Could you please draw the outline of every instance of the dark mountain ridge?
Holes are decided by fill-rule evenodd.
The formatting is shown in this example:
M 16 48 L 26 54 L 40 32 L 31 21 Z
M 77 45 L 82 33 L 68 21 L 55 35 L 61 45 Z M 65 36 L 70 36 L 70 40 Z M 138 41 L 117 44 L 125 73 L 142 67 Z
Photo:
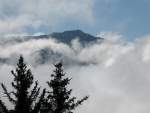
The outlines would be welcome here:
M 41 39 L 47 39 L 51 38 L 63 43 L 68 44 L 70 45 L 72 41 L 73 40 L 77 38 L 78 38 L 81 44 L 84 45 L 85 45 L 92 42 L 96 42 L 97 40 L 101 40 L 100 41 L 104 39 L 100 37 L 96 37 L 84 32 L 80 30 L 70 30 L 72 31 L 56 32 L 55 32 L 51 34 L 47 35 L 31 36 L 20 36 L 5 38 L 1 38 L 0 43 L 0 45 L 5 44 L 9 44 L 20 43 L 26 41 L 28 41 L 34 39 L 36 40 Z
M 82 32 L 84 31 L 78 30 L 73 30 L 71 31 L 65 31 L 61 33 L 58 33 L 58 32 L 50 34 L 50 36 L 61 42 L 65 43 L 70 44 L 72 40 L 75 40 L 73 39 L 78 38 L 80 42 L 80 43 L 84 44 L 95 41 L 102 39 L 103 38 L 93 36 L 87 33 Z

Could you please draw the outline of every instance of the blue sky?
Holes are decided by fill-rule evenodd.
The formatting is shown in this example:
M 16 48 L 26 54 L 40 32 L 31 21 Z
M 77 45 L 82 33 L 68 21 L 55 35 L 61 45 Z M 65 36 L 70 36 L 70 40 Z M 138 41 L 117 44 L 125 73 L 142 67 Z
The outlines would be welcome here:
M 44 33 L 48 34 L 52 32 L 59 31 L 69 30 L 74 29 L 80 29 L 86 32 L 90 33 L 94 35 L 98 34 L 101 32 L 116 32 L 124 36 L 128 40 L 133 40 L 136 38 L 144 36 L 150 34 L 150 30 L 149 28 L 150 24 L 149 19 L 150 21 L 150 13 L 149 15 L 150 7 L 150 0 L 60 0 L 25 0 L 27 1 L 21 0 L 0 0 L 0 35 L 19 34 L 27 34 Z

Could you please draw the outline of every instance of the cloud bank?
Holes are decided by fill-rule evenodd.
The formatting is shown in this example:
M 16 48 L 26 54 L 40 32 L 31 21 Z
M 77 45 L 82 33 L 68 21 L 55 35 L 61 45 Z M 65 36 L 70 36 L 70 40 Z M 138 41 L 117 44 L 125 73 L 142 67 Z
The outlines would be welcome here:
M 53 63 L 58 60 L 63 60 L 65 67 L 65 71 L 69 76 L 73 77 L 72 81 L 71 86 L 74 90 L 74 95 L 79 97 L 83 96 L 87 94 L 90 95 L 89 100 L 76 110 L 76 112 L 85 113 L 146 113 L 150 113 L 150 89 L 150 69 L 149 71 L 150 63 L 150 36 L 146 36 L 133 42 L 129 42 L 122 40 L 122 36 L 115 33 L 100 33 L 106 38 L 103 42 L 99 42 L 92 44 L 90 44 L 85 47 L 83 47 L 77 39 L 72 42 L 72 46 L 67 45 L 56 41 L 50 38 L 48 39 L 43 39 L 23 41 L 12 41 L 0 40 L 7 42 L 3 45 L 0 45 L 0 57 L 7 60 L 1 61 L 0 74 L 0 82 L 4 82 L 7 84 L 12 77 L 9 73 L 10 69 L 14 69 L 14 63 L 17 59 L 19 54 L 23 54 L 26 60 L 32 69 L 33 73 L 35 74 L 35 78 L 39 80 L 41 85 L 45 87 L 46 86 L 45 82 L 49 77 L 52 71 L 53 67 Z M 46 61 L 37 62 L 44 57 Z M 45 54 L 45 56 L 41 56 Z

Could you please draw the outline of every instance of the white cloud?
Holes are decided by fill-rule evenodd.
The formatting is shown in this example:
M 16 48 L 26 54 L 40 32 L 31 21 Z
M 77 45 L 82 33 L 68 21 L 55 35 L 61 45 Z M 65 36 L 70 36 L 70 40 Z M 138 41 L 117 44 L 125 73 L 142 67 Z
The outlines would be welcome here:
M 11 1 L 7 0 L 0 0 L 0 34 L 7 34 L 19 32 L 26 32 L 24 31 L 28 28 L 35 30 L 44 26 L 49 28 L 52 29 L 52 27 L 56 26 L 60 23 L 67 19 L 67 20 L 74 19 L 78 21 L 86 22 L 87 24 L 93 22 L 94 18 L 93 12 L 94 0 L 60 0 L 25 0 L 27 1 L 21 0 L 15 0 Z
M 106 40 L 110 40 L 114 42 L 117 41 L 119 41 L 121 39 L 122 41 L 123 37 L 121 34 L 120 34 L 116 32 L 99 32 L 101 33 L 97 34 L 97 37 L 102 37 Z
M 33 22 L 34 21 L 29 19 L 31 18 L 26 15 L 22 15 L 16 18 L 11 18 L 11 17 L 4 20 L 0 20 L 0 34 L 6 35 L 4 34 L 8 35 L 10 33 L 20 33 L 25 32 L 25 28 L 31 26 L 34 28 L 39 27 L 41 25 L 40 21 L 36 20 Z
M 0 56 L 5 58 L 14 57 L 16 58 L 15 54 L 23 53 L 26 59 L 29 64 L 34 64 L 36 59 L 39 57 L 38 54 L 33 54 L 35 51 L 46 48 L 56 54 L 64 56 L 64 63 L 68 62 L 69 66 L 65 66 L 65 72 L 73 78 L 71 84 L 74 90 L 74 95 L 81 97 L 87 94 L 91 95 L 90 96 L 89 100 L 84 104 L 76 110 L 76 112 L 85 113 L 138 113 L 150 113 L 150 97 L 149 99 L 150 91 L 150 76 L 149 78 L 150 70 L 149 71 L 150 63 L 150 36 L 146 36 L 134 42 L 127 42 L 119 38 L 119 42 L 117 39 L 112 40 L 107 40 L 100 43 L 98 42 L 85 47 L 80 46 L 77 39 L 73 41 L 72 47 L 65 44 L 59 43 L 51 39 L 31 40 L 24 42 L 14 44 L 16 45 L 9 44 L 6 46 L 0 46 L 0 50 L 1 52 Z M 51 60 L 46 64 L 40 65 L 36 67 L 32 67 L 33 73 L 35 74 L 35 78 L 39 80 L 42 86 L 46 86 L 45 82 L 48 78 L 53 69 L 52 65 L 53 61 Z M 0 73 L 1 82 L 9 83 L 8 82 L 9 77 L 8 70 L 13 67 L 1 64 Z M 111 35 L 105 35 L 110 39 Z M 115 33 L 115 37 L 119 37 L 121 35 L 117 36 Z M 111 33 L 114 38 L 114 33 Z M 51 54 L 50 59 L 53 59 Z M 86 65 L 80 65 L 85 64 Z

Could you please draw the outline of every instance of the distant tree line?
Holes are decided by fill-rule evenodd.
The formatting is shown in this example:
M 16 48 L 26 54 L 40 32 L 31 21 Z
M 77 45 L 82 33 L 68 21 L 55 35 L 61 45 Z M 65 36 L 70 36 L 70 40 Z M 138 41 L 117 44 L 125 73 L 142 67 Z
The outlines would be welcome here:
M 11 81 L 11 85 L 13 89 L 12 91 L 8 91 L 6 87 L 2 82 L 1 85 L 4 95 L 8 98 L 9 102 L 14 106 L 13 109 L 8 109 L 4 102 L 3 102 L 1 96 L 0 99 L 0 113 L 73 113 L 73 110 L 80 105 L 86 100 L 88 99 L 88 95 L 79 100 L 76 99 L 76 97 L 71 97 L 72 89 L 68 89 L 67 87 L 69 84 L 71 79 L 67 77 L 65 77 L 65 74 L 63 70 L 63 64 L 60 62 L 55 65 L 55 69 L 51 75 L 51 80 L 47 81 L 48 89 L 42 89 L 39 85 L 38 81 L 34 81 L 34 78 L 32 73 L 30 69 L 29 70 L 26 64 L 25 65 L 24 59 L 21 55 L 18 61 L 16 69 L 11 71 L 11 72 L 13 76 L 14 77 L 12 83 Z

